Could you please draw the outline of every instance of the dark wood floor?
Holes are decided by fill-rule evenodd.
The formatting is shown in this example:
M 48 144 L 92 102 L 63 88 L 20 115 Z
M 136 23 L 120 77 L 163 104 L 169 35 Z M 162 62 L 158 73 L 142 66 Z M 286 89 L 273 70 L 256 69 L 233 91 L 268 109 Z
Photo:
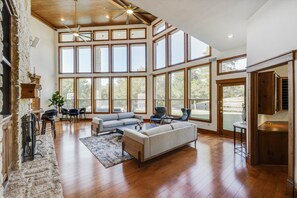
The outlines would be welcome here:
M 285 197 L 287 170 L 287 166 L 258 166 L 254 167 L 247 165 L 243 157 L 233 152 L 233 140 L 212 135 L 200 134 L 196 150 L 192 144 L 162 156 L 145 164 L 139 169 L 135 160 L 131 160 L 113 167 L 106 169 L 88 149 L 79 140 L 80 137 L 90 136 L 90 122 L 82 122 L 70 125 L 66 122 L 59 122 L 57 125 L 57 137 L 55 141 L 56 152 L 60 170 L 64 194 L 65 197 L 118 197 L 122 198 L 127 197 L 223 197 L 265 197 L 269 198 L 276 197 Z

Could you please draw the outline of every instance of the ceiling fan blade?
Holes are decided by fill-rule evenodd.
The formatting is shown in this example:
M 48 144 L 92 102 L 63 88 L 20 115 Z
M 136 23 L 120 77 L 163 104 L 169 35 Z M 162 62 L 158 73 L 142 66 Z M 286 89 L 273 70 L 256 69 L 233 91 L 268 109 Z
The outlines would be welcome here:
M 151 15 L 151 14 L 147 12 L 135 11 L 133 12 L 141 14 L 147 14 Z
M 140 15 L 138 16 L 137 14 L 139 13 L 133 13 L 133 16 L 136 18 L 142 23 L 147 24 L 145 25 L 150 25 L 150 24 L 147 20 L 143 19 Z
M 127 5 L 123 2 L 120 0 L 113 0 L 114 2 L 118 4 L 122 7 L 126 9 L 127 7 Z
M 73 30 L 67 26 L 67 25 L 63 23 L 64 26 L 68 29 L 70 33 L 73 33 L 75 31 Z
M 127 14 L 126 23 L 127 26 L 129 23 L 130 16 L 131 15 Z
M 125 13 L 127 12 L 125 11 L 121 13 L 112 18 L 113 19 L 115 19 L 121 16 Z
M 89 39 L 93 39 L 94 38 L 83 34 L 80 34 L 81 37 L 84 37 Z
M 79 24 L 77 27 L 77 32 L 79 32 L 81 27 Z
M 138 8 L 137 6 L 132 9 L 133 10 L 135 10 L 139 8 L 139 6 Z
M 81 36 L 83 35 L 79 35 L 80 40 L 81 39 L 86 43 L 88 42 Z

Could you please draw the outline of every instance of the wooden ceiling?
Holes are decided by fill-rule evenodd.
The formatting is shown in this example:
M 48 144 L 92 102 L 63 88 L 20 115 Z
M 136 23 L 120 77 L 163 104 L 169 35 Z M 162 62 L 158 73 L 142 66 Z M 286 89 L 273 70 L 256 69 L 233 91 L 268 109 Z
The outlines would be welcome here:
M 126 13 L 115 19 L 111 19 L 115 16 L 121 13 L 121 10 L 114 10 L 121 8 L 121 3 L 127 5 L 131 4 L 126 0 L 78 0 L 77 7 L 77 14 L 78 24 L 83 27 L 94 26 L 126 25 Z M 70 27 L 73 27 L 75 23 L 75 4 L 74 0 L 31 0 L 31 12 L 33 16 L 39 19 L 48 25 L 55 29 L 64 28 L 64 27 L 61 21 L 61 17 L 65 20 L 64 23 Z M 157 18 L 152 15 L 144 14 L 136 14 L 149 24 Z M 129 24 L 142 24 L 139 20 L 132 15 L 129 20 Z M 140 8 L 136 10 L 146 12 Z M 105 18 L 108 14 L 109 18 Z

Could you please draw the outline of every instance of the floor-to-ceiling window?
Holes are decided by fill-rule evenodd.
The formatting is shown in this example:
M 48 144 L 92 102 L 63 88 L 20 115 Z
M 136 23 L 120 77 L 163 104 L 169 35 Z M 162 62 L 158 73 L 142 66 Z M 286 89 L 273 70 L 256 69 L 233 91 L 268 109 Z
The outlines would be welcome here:
M 135 112 L 136 113 L 146 113 L 146 106 L 147 102 L 146 101 L 146 86 L 147 88 L 146 81 L 146 77 L 130 77 L 130 106 L 131 111 Z
M 170 112 L 171 115 L 180 115 L 182 114 L 181 109 L 185 107 L 185 102 L 184 97 L 185 99 L 184 86 L 184 70 L 181 70 L 172 72 L 169 74 L 170 78 L 170 83 L 169 87 L 170 89 L 169 94 Z
M 94 105 L 95 107 L 94 112 L 100 113 L 104 112 L 105 113 L 109 112 L 110 108 L 110 101 L 109 103 L 110 95 L 110 80 L 109 78 L 101 77 L 96 77 L 98 78 L 94 78 Z
M 128 79 L 125 77 L 113 77 L 112 80 L 112 112 L 127 112 L 128 106 Z
M 166 106 L 165 99 L 166 101 L 166 75 L 164 74 L 160 74 L 162 75 L 155 75 L 153 81 L 154 79 L 154 107 Z

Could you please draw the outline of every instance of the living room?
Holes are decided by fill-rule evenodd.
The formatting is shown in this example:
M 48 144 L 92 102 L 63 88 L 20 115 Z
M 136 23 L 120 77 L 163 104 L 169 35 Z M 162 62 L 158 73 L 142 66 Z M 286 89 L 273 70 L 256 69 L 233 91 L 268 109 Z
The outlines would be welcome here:
M 5 197 L 14 197 L 20 194 L 24 197 L 172 197 L 293 197 L 296 191 L 295 160 L 295 72 L 297 41 L 296 14 L 297 3 L 292 0 L 279 1 L 267 0 L 244 2 L 231 1 L 193 2 L 104 0 L 94 1 L 70 0 L 66 2 L 32 0 L 10 1 L 2 0 L 3 64 L 1 92 L 3 110 L 1 119 L 2 149 L 2 191 Z M 35 132 L 28 135 L 27 130 Z

